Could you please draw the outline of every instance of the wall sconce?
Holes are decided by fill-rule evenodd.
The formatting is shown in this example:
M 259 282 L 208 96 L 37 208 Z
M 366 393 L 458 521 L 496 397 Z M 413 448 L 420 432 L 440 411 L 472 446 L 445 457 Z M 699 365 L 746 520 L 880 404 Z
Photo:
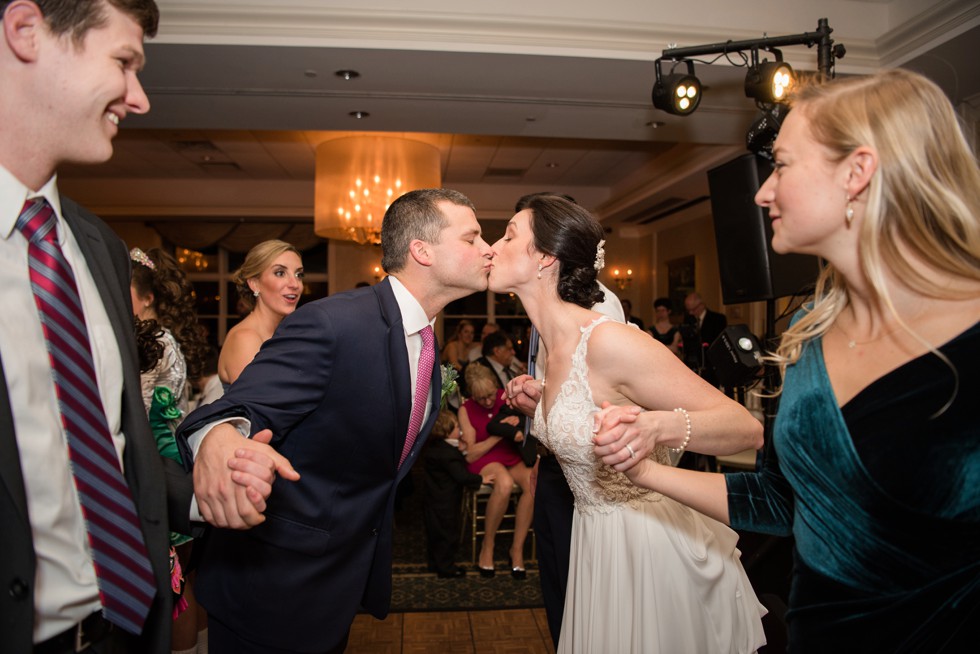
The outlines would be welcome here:
M 621 270 L 615 267 L 612 271 L 613 279 L 616 285 L 621 291 L 629 288 L 632 280 L 632 270 L 626 268 L 625 275 L 621 275 Z
M 381 281 L 383 273 L 381 266 L 376 265 L 373 269 L 373 278 L 376 283 Z

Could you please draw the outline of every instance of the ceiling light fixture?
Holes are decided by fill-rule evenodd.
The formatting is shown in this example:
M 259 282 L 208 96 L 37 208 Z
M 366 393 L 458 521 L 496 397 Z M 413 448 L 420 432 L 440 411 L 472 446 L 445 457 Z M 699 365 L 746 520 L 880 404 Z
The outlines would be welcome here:
M 360 77 L 360 73 L 354 70 L 339 70 L 335 72 L 335 76 L 339 77 L 345 80 L 349 81 Z
M 314 232 L 321 237 L 353 241 L 362 244 L 379 244 L 383 218 L 390 204 L 407 191 L 424 188 L 439 188 L 441 184 L 441 158 L 439 150 L 430 144 L 410 139 L 391 136 L 354 136 L 328 140 L 316 146 L 316 162 L 314 220 Z

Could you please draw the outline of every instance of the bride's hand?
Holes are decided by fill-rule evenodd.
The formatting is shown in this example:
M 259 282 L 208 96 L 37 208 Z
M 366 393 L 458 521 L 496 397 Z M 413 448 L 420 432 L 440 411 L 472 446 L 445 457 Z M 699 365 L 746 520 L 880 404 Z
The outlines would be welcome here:
M 595 454 L 606 464 L 620 471 L 627 470 L 646 458 L 652 450 L 652 446 L 647 446 L 645 439 L 637 428 L 636 421 L 643 408 L 636 406 L 615 406 L 608 402 L 603 402 L 601 410 L 594 415 L 594 432 Z

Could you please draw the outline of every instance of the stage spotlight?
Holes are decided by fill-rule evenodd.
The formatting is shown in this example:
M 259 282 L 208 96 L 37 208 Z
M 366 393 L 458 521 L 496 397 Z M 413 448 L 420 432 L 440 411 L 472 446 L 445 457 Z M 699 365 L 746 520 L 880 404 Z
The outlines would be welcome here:
M 750 68 L 745 78 L 745 93 L 747 97 L 753 98 L 760 102 L 772 104 L 786 101 L 789 92 L 795 82 L 795 75 L 789 64 L 780 61 L 772 62 L 765 61 Z
M 694 66 L 692 61 L 675 62 L 675 66 L 679 63 L 686 63 L 687 73 L 671 73 L 665 76 L 661 72 L 661 59 L 657 59 L 655 63 L 656 71 L 656 79 L 652 92 L 652 100 L 655 107 L 671 114 L 684 116 L 692 113 L 698 107 L 701 97 L 701 83 L 694 75 Z

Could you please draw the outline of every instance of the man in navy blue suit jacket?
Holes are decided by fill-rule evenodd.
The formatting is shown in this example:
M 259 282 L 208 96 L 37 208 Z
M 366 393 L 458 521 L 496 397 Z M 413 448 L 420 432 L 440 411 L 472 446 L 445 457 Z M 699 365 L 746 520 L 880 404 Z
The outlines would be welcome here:
M 190 414 L 177 436 L 186 454 L 197 448 L 194 466 L 195 492 L 203 516 L 212 524 L 243 528 L 236 516 L 248 510 L 241 491 L 232 490 L 239 474 L 272 458 L 281 476 L 292 478 L 290 463 L 301 476 L 295 481 L 280 480 L 267 499 L 264 522 L 250 530 L 213 529 L 202 556 L 195 591 L 209 614 L 209 647 L 212 652 L 342 652 L 353 617 L 360 606 L 380 619 L 390 610 L 392 517 L 396 487 L 412 466 L 439 410 L 441 382 L 438 361 L 417 381 L 430 386 L 427 416 L 405 462 L 399 466 L 413 403 L 413 370 L 417 369 L 421 344 L 420 329 L 430 324 L 448 302 L 486 288 L 492 250 L 481 237 L 473 206 L 466 197 L 452 190 L 434 189 L 409 192 L 391 204 L 382 224 L 382 264 L 389 277 L 377 285 L 335 295 L 303 306 L 286 319 L 223 398 Z M 241 437 L 272 431 L 271 446 Z

